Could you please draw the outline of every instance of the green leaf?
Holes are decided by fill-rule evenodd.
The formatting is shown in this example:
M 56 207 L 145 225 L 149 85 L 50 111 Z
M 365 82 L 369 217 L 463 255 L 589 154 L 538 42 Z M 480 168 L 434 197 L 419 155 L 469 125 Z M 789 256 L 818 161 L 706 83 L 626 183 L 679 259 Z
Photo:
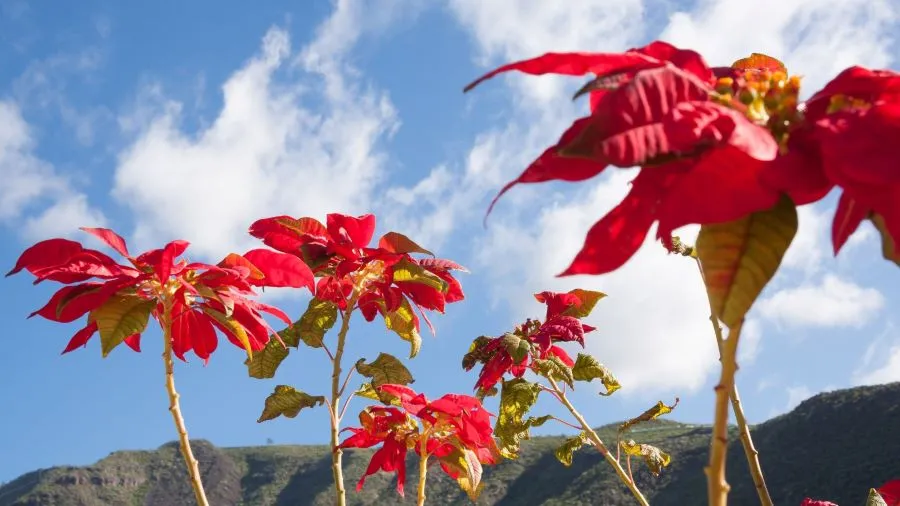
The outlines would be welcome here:
M 797 231 L 798 221 L 796 207 L 789 198 L 783 197 L 772 209 L 754 213 L 736 221 L 703 225 L 699 233 L 696 244 L 699 259 L 703 268 L 706 285 L 715 312 L 728 328 L 733 328 L 740 323 L 766 285 L 774 275 Z
M 582 303 L 578 306 L 571 306 L 561 313 L 562 315 L 575 317 L 580 319 L 589 316 L 599 300 L 605 297 L 607 295 L 601 292 L 581 289 L 573 289 L 567 293 L 577 296 Z
M 388 232 L 381 237 L 378 244 L 379 247 L 391 252 L 400 254 L 413 253 L 421 253 L 435 257 L 433 253 L 419 245 L 405 235 L 395 232 Z
M 900 265 L 900 252 L 898 252 L 897 247 L 891 235 L 887 230 L 885 225 L 884 218 L 880 215 L 876 213 L 872 213 L 869 218 L 875 226 L 881 236 L 882 242 L 882 253 L 884 258 L 897 264 Z
M 652 420 L 669 413 L 678 405 L 679 399 L 678 397 L 672 406 L 668 406 L 661 401 L 638 416 L 631 419 L 627 420 L 621 424 L 618 430 L 622 432 L 630 427 L 640 423 Z
M 589 440 L 587 434 L 583 431 L 575 437 L 566 439 L 564 443 L 555 450 L 555 455 L 560 462 L 567 467 L 572 465 L 574 453 L 585 445 L 589 444 Z
M 663 467 L 667 467 L 671 462 L 671 457 L 666 453 L 654 446 L 645 444 L 639 444 L 632 440 L 620 442 L 621 447 L 626 454 L 632 456 L 639 456 L 643 458 L 651 473 L 655 476 L 659 475 Z
M 499 411 L 494 431 L 495 436 L 499 439 L 500 452 L 503 457 L 509 459 L 517 458 L 521 442 L 530 438 L 529 428 L 535 423 L 539 425 L 545 421 L 534 417 L 525 420 L 524 416 L 535 404 L 541 391 L 541 386 L 519 378 L 503 382 L 500 397 Z
M 261 415 L 258 420 L 258 423 L 276 418 L 281 415 L 290 418 L 296 417 L 302 409 L 315 407 L 319 405 L 324 405 L 326 400 L 324 396 L 312 396 L 287 385 L 277 385 L 273 393 L 269 395 L 265 401 L 265 406 Z
M 422 339 L 416 327 L 416 317 L 407 299 L 403 296 L 401 304 L 395 311 L 385 314 L 384 317 L 385 324 L 388 329 L 393 331 L 400 337 L 411 344 L 410 358 L 415 357 L 420 350 Z
M 485 364 L 494 354 L 485 352 L 485 346 L 490 343 L 493 339 L 486 336 L 480 336 L 474 340 L 462 360 L 462 368 L 467 371 L 472 369 L 477 364 Z
M 253 351 L 245 328 L 231 316 L 227 316 L 223 313 L 217 310 L 207 307 L 203 307 L 203 312 L 218 321 L 221 325 L 229 330 L 241 344 L 244 348 L 248 355 L 248 358 L 252 359 L 253 355 Z
M 364 398 L 367 398 L 373 400 L 380 401 L 379 392 L 375 390 L 370 382 L 366 382 L 361 385 L 359 389 L 355 391 L 353 395 Z
M 511 333 L 507 333 L 502 336 L 502 342 L 506 350 L 512 358 L 514 363 L 518 364 L 527 357 L 531 349 L 531 345 L 529 341 Z
M 273 378 L 279 366 L 282 362 L 289 354 L 289 349 L 275 338 L 271 338 L 264 348 L 256 352 L 252 358 L 248 357 L 244 362 L 248 369 L 248 376 L 259 379 Z
M 886 502 L 876 489 L 870 487 L 870 489 L 865 506 L 888 506 Z
M 404 259 L 393 265 L 393 280 L 396 282 L 407 282 L 423 284 L 442 292 L 447 292 L 448 285 L 446 281 L 419 265 L 408 260 Z
M 107 357 L 109 353 L 131 335 L 143 333 L 146 329 L 152 309 L 156 306 L 156 301 L 143 299 L 135 296 L 126 296 L 116 295 L 107 300 L 103 305 L 91 311 L 88 321 L 95 321 L 100 335 L 102 356 Z
M 338 308 L 334 303 L 314 297 L 310 301 L 306 310 L 299 320 L 279 333 L 287 346 L 298 347 L 301 340 L 308 346 L 315 348 L 323 347 L 324 336 L 336 323 L 338 316 Z
M 561 380 L 571 388 L 574 388 L 574 383 L 573 370 L 566 365 L 557 355 L 548 355 L 548 359 L 542 359 L 534 360 L 532 366 L 537 373 L 549 379 Z
M 600 392 L 600 395 L 609 396 L 622 387 L 621 386 L 611 371 L 603 365 L 592 356 L 584 353 L 579 353 L 572 369 L 572 373 L 574 381 L 584 381 L 589 382 L 595 379 L 599 379 L 606 389 L 606 393 Z
M 414 382 L 413 376 L 400 360 L 389 354 L 380 352 L 376 359 L 372 362 L 367 364 L 364 359 L 360 359 L 355 366 L 358 372 L 362 375 L 372 379 L 371 383 L 373 388 L 377 389 L 380 385 L 389 384 L 407 385 Z

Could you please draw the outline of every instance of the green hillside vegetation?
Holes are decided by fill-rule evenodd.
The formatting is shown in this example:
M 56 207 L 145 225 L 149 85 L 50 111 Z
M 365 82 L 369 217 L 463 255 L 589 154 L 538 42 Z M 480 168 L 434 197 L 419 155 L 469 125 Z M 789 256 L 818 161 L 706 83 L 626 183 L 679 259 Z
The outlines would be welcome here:
M 817 395 L 790 412 L 752 428 L 773 499 L 777 505 L 798 505 L 805 495 L 833 500 L 842 506 L 863 505 L 868 488 L 900 476 L 900 383 L 856 388 Z M 120 451 L 88 467 L 59 467 L 28 473 L 0 488 L 0 506 L 166 506 L 194 504 L 177 446 L 171 442 L 154 451 Z M 218 448 L 204 441 L 194 443 L 211 504 L 218 506 L 257 505 L 329 505 L 333 503 L 330 458 L 327 447 L 275 445 L 241 448 Z M 513 506 L 542 505 L 631 505 L 633 499 L 598 453 L 587 447 L 576 453 L 572 467 L 561 466 L 553 454 L 565 437 L 537 437 L 525 443 L 520 460 L 506 462 L 485 471 L 486 488 L 477 504 Z M 702 470 L 707 458 L 710 427 L 655 420 L 633 431 L 634 440 L 657 445 L 671 454 L 674 462 L 658 477 L 652 477 L 641 462 L 633 462 L 636 479 L 654 506 L 706 504 L 706 481 Z M 348 451 L 345 461 L 349 505 L 415 504 L 415 460 L 408 460 L 407 498 L 397 495 L 393 476 L 379 474 L 369 478 L 361 493 L 353 490 L 368 462 L 371 451 Z M 741 506 L 758 503 L 742 449 L 734 438 L 729 448 L 728 475 L 733 488 L 731 503 Z M 472 504 L 436 466 L 430 474 L 428 497 L 431 504 Z M 599 430 L 604 440 L 615 441 L 615 426 L 606 426 Z

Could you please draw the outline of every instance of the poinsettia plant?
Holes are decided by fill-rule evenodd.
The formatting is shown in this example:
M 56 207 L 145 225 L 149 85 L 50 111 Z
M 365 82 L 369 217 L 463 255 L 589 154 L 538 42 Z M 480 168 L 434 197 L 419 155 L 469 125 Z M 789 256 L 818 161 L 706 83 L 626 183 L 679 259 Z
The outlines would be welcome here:
M 565 293 L 545 291 L 535 294 L 536 301 L 547 305 L 544 320 L 530 319 L 499 337 L 480 336 L 474 340 L 462 361 L 463 368 L 468 371 L 482 364 L 475 386 L 478 398 L 498 395 L 499 382 L 499 412 L 494 430 L 499 442 L 499 451 L 503 457 L 513 459 L 518 457 L 521 441 L 529 439 L 531 428 L 540 426 L 552 419 L 580 431 L 577 436 L 566 440 L 556 451 L 557 458 L 566 466 L 571 465 L 574 452 L 586 445 L 595 447 L 613 467 L 619 477 L 640 504 L 649 504 L 639 489 L 631 471 L 631 456 L 642 457 L 653 475 L 658 475 L 671 461 L 670 456 L 654 446 L 622 439 L 628 429 L 637 424 L 657 418 L 672 411 L 676 405 L 668 406 L 661 401 L 640 415 L 620 425 L 615 456 L 566 396 L 567 389 L 575 390 L 576 382 L 600 381 L 605 391 L 600 394 L 608 396 L 622 388 L 613 373 L 590 354 L 579 352 L 574 360 L 561 345 L 572 342 L 584 348 L 586 334 L 597 330 L 582 321 L 605 295 L 600 292 L 581 289 L 575 289 Z M 552 415 L 526 416 L 536 403 L 541 392 L 549 394 L 563 405 L 576 422 L 570 422 Z M 525 376 L 529 371 L 537 380 L 529 381 Z M 620 454 L 625 451 L 625 468 Z
M 290 323 L 290 319 L 280 309 L 248 298 L 255 295 L 253 287 L 288 287 L 313 289 L 313 274 L 307 266 L 290 255 L 266 250 L 254 250 L 243 255 L 231 254 L 216 265 L 178 260 L 185 252 L 189 243 L 178 239 L 162 247 L 131 257 L 124 239 L 111 230 L 103 228 L 82 228 L 129 261 L 130 265 L 121 264 L 102 252 L 84 247 L 79 242 L 58 238 L 41 241 L 25 250 L 7 276 L 26 270 L 35 276 L 35 285 L 44 281 L 54 281 L 66 285 L 55 293 L 46 305 L 30 315 L 67 324 L 87 315 L 86 325 L 71 338 L 63 354 L 87 345 L 92 336 L 99 333 L 103 358 L 123 343 L 138 352 L 151 317 L 158 322 L 163 332 L 165 372 L 171 412 L 178 432 L 182 451 L 198 504 L 208 505 L 196 460 L 192 453 L 175 386 L 173 354 L 182 361 L 190 350 L 206 363 L 217 347 L 216 329 L 235 345 L 244 349 L 252 360 L 253 352 L 263 350 L 273 332 L 261 314 L 267 313 Z
M 310 347 L 322 349 L 332 363 L 330 397 L 311 395 L 287 385 L 278 385 L 266 401 L 260 422 L 281 416 L 295 417 L 301 409 L 323 405 L 329 410 L 336 503 L 342 505 L 346 502 L 342 468 L 342 450 L 339 439 L 341 421 L 353 396 L 381 399 L 386 395 L 377 388 L 387 384 L 407 385 L 413 381 L 412 375 L 399 359 L 387 353 L 380 353 L 374 361 L 358 360 L 342 379 L 343 357 L 352 314 L 357 310 L 368 323 L 380 316 L 386 327 L 410 344 L 410 358 L 416 357 L 421 345 L 419 314 L 430 329 L 435 332 L 426 311 L 444 312 L 447 304 L 464 300 L 462 288 L 452 271 L 466 271 L 463 267 L 449 260 L 440 259 L 404 235 L 396 232 L 389 232 L 380 237 L 376 246 L 369 246 L 375 234 L 376 218 L 370 214 L 356 217 L 340 214 L 328 214 L 324 224 L 311 217 L 278 216 L 259 220 L 251 225 L 250 233 L 272 248 L 303 262 L 316 278 L 315 293 L 302 317 L 279 333 L 281 342 L 272 342 L 247 364 L 250 377 L 272 378 L 281 362 L 289 355 L 289 347 L 298 348 L 301 342 Z M 369 380 L 340 404 L 355 370 Z M 340 324 L 333 350 L 325 341 L 325 336 L 339 320 Z
M 625 264 L 641 246 L 655 223 L 657 239 L 674 250 L 673 231 L 687 224 L 701 224 L 695 252 L 702 268 L 716 328 L 720 319 L 731 331 L 721 346 L 722 373 L 716 389 L 715 419 L 708 475 L 710 505 L 725 505 L 729 488 L 725 478 L 725 446 L 729 396 L 735 406 L 736 353 L 743 318 L 777 270 L 798 229 L 797 206 L 820 201 L 834 188 L 842 189 L 831 228 L 835 255 L 866 218 L 872 222 L 881 235 L 884 257 L 900 264 L 896 243 L 900 236 L 900 183 L 893 149 L 900 137 L 900 73 L 856 67 L 847 68 L 806 101 L 800 101 L 800 77 L 790 75 L 781 61 L 757 52 L 726 67 L 710 67 L 699 53 L 660 41 L 620 53 L 552 53 L 504 65 L 470 84 L 467 91 L 487 79 L 512 70 L 529 74 L 592 75 L 575 96 L 590 95 L 589 114 L 577 120 L 515 179 L 503 187 L 490 205 L 516 184 L 554 181 L 584 182 L 611 167 L 640 167 L 626 197 L 588 230 L 583 246 L 562 275 L 610 273 Z M 762 490 L 761 503 L 772 504 Z
M 477 500 L 484 485 L 481 479 L 484 465 L 496 464 L 500 460 L 499 450 L 492 434 L 491 415 L 476 397 L 456 394 L 447 394 L 433 401 L 404 385 L 384 384 L 376 389 L 387 405 L 366 407 L 359 415 L 361 427 L 345 428 L 353 434 L 340 444 L 340 448 L 368 448 L 381 444 L 380 448 L 372 455 L 369 465 L 357 485 L 358 491 L 362 488 L 367 477 L 380 471 L 397 473 L 397 492 L 404 497 L 406 453 L 411 449 L 419 456 L 419 472 L 416 504 L 423 505 L 426 499 L 425 490 L 429 460 L 437 461 L 444 472 L 455 480 L 473 501 Z

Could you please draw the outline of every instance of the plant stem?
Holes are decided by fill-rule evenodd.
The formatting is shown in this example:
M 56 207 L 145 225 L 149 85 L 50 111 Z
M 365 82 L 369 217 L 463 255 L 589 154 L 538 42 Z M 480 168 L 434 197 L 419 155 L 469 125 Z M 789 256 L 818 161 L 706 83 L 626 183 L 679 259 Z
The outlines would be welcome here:
M 734 379 L 737 368 L 736 357 L 737 344 L 740 337 L 741 323 L 731 328 L 728 339 L 723 342 L 721 357 L 721 374 L 719 382 L 715 388 L 716 397 L 714 422 L 709 464 L 705 470 L 708 483 L 708 496 L 709 506 L 726 506 L 730 487 L 726 479 L 725 467 L 726 461 L 729 394 L 734 386 Z
M 172 340 L 171 327 L 172 323 L 171 310 L 171 302 L 166 298 L 164 304 L 164 313 L 162 321 L 164 344 L 164 351 L 162 355 L 165 364 L 166 386 L 170 403 L 169 408 L 179 436 L 180 448 L 183 457 L 189 474 L 196 501 L 199 506 L 209 506 L 203 485 L 197 459 L 193 455 L 186 427 L 180 408 L 179 400 L 180 396 L 176 389 L 174 379 L 174 364 L 172 356 Z
M 740 433 L 740 437 L 744 451 L 761 506 L 773 506 L 774 504 L 767 488 L 759 457 L 759 453 L 753 443 L 749 427 L 743 409 L 736 383 L 734 381 L 729 395 L 732 407 Z M 712 301 L 710 298 L 710 318 L 716 338 L 720 356 L 723 354 L 724 340 L 721 326 Z M 705 286 L 705 277 L 699 259 L 695 259 L 702 278 Z
M 623 483 L 625 483 L 636 499 L 643 506 L 649 506 L 649 503 L 637 487 L 634 481 L 630 479 L 627 473 L 616 459 L 611 454 L 598 435 L 571 403 L 557 383 L 553 379 L 547 378 L 558 398 L 578 422 L 593 444 L 613 468 Z
M 422 439 L 420 445 L 420 452 L 419 479 L 418 483 L 417 504 L 419 506 L 424 506 L 426 499 L 427 464 L 428 459 L 427 448 L 427 443 L 428 435 L 426 434 Z
M 342 324 L 338 334 L 337 345 L 333 358 L 331 405 L 331 433 L 332 467 L 335 489 L 337 506 L 346 506 L 346 497 L 342 468 L 342 451 L 339 447 L 340 417 L 341 377 L 341 362 L 349 326 L 351 314 L 356 302 L 356 298 L 351 298 L 345 310 L 342 314 Z

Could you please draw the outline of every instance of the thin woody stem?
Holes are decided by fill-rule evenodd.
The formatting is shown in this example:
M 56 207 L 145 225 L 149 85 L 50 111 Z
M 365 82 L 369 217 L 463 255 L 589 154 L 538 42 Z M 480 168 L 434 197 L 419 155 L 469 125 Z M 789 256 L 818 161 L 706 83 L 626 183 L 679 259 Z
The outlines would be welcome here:
M 332 466 L 337 506 L 346 506 L 346 496 L 342 468 L 342 451 L 339 447 L 340 417 L 341 384 L 340 380 L 341 372 L 341 361 L 343 356 L 347 333 L 348 333 L 351 314 L 356 302 L 355 297 L 348 301 L 347 307 L 342 314 L 342 324 L 338 334 L 337 345 L 333 358 L 332 385 L 330 408 L 332 413 L 331 422 L 331 436 Z
M 732 387 L 729 395 L 732 407 L 740 433 L 740 437 L 744 451 L 761 506 L 773 506 L 773 502 L 767 488 L 759 457 L 759 452 L 755 447 L 743 409 L 736 383 L 732 381 Z M 711 299 L 710 300 L 710 317 L 721 358 L 725 341 L 718 317 Z M 705 278 L 699 259 L 695 259 L 701 278 Z
M 547 378 L 550 384 L 557 397 L 576 419 L 593 444 L 613 468 L 620 479 L 629 489 L 639 504 L 643 506 L 649 506 L 649 503 L 637 487 L 634 481 L 630 479 L 627 473 L 616 459 L 610 452 L 598 435 L 567 398 L 564 392 L 552 378 Z
M 715 388 L 716 397 L 714 422 L 709 464 L 705 470 L 708 483 L 708 496 L 709 506 L 726 506 L 730 487 L 727 482 L 725 469 L 727 444 L 727 430 L 729 394 L 734 385 L 734 379 L 737 368 L 736 357 L 737 344 L 739 340 L 741 325 L 739 324 L 730 329 L 729 338 L 723 342 L 721 361 L 721 374 L 719 382 Z
M 181 412 L 179 400 L 180 396 L 176 389 L 174 379 L 174 363 L 173 358 L 171 324 L 172 326 L 171 303 L 167 297 L 164 301 L 164 314 L 161 321 L 163 330 L 164 346 L 164 351 L 162 355 L 165 364 L 166 386 L 170 403 L 169 408 L 179 436 L 180 449 L 189 474 L 191 483 L 198 506 L 209 506 L 202 481 L 198 461 L 193 454 L 185 423 Z
M 420 446 L 419 481 L 418 479 L 417 498 L 417 506 L 424 506 L 426 499 L 427 467 L 428 458 L 429 456 L 427 452 L 427 441 L 431 433 L 426 432 L 421 439 Z

